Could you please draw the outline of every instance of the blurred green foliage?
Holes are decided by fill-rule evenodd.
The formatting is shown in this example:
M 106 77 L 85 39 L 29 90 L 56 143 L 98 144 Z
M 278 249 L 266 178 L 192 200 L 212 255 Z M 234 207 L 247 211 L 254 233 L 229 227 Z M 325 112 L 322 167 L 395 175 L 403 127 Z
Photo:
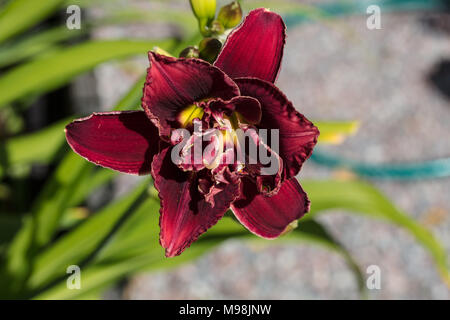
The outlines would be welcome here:
M 33 27 L 70 4 L 62 0 L 37 1 L 33 0 L 12 0 L 0 9 L 0 67 L 6 70 L 0 74 L 0 121 L 8 131 L 0 134 L 0 202 L 20 193 L 16 182 L 26 178 L 30 167 L 37 164 L 51 164 L 55 169 L 31 203 L 24 206 L 25 210 L 9 211 L 0 205 L 0 298 L 71 299 L 89 299 L 100 298 L 103 291 L 121 279 L 136 272 L 171 268 L 195 259 L 231 237 L 266 245 L 311 243 L 327 249 L 341 256 L 355 275 L 355 281 L 363 297 L 365 288 L 363 273 L 348 251 L 315 219 L 318 214 L 338 209 L 372 218 L 380 219 L 404 229 L 429 251 L 443 279 L 449 281 L 446 252 L 431 233 L 396 207 L 374 187 L 367 183 L 357 180 L 301 181 L 312 202 L 311 211 L 292 232 L 275 241 L 266 241 L 256 238 L 230 217 L 224 218 L 179 257 L 166 259 L 158 242 L 159 201 L 149 179 L 144 179 L 129 193 L 91 213 L 86 206 L 86 199 L 97 189 L 111 181 L 118 173 L 92 165 L 69 150 L 65 143 L 63 128 L 70 119 L 63 119 L 35 132 L 21 134 L 21 114 L 35 98 L 72 81 L 77 76 L 104 62 L 133 55 L 145 56 L 148 50 L 158 46 L 175 56 L 186 46 L 199 41 L 194 17 L 181 9 L 161 5 L 158 10 L 145 13 L 134 10 L 111 11 L 108 16 L 100 21 L 88 21 L 86 29 L 70 31 L 63 26 L 33 31 Z M 147 39 L 81 40 L 74 44 L 68 44 L 67 40 L 78 38 L 95 26 L 146 20 L 178 24 L 184 32 L 183 39 Z M 319 122 L 321 133 L 320 143 L 338 143 L 357 130 L 357 122 Z M 322 9 L 283 1 L 265 1 L 264 6 L 293 14 L 294 7 L 296 17 L 317 18 Z M 139 108 L 145 69 L 142 77 L 116 105 L 115 110 Z M 82 268 L 82 290 L 69 290 L 66 285 L 66 267 L 76 264 Z M 78 1 L 69 1 L 82 6 L 106 5 L 103 1 Z M 241 1 L 245 9 L 262 5 L 257 1 Z

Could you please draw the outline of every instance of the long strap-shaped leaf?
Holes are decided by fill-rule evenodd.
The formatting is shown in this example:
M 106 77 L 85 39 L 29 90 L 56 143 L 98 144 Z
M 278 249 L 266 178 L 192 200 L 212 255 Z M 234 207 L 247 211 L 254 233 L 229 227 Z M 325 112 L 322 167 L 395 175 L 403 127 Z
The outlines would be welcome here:
M 79 226 L 59 240 L 53 245 L 42 253 L 38 255 L 34 261 L 31 274 L 27 283 L 26 290 L 34 290 L 39 286 L 46 285 L 53 279 L 65 276 L 65 269 L 70 265 L 82 265 L 87 262 L 90 258 L 94 257 L 96 252 L 110 236 L 114 235 L 115 228 L 120 227 L 122 221 L 132 214 L 148 196 L 147 190 L 149 183 L 149 179 L 146 179 L 127 196 L 117 201 L 110 204 L 105 208 L 88 219 Z
M 3 67 L 17 63 L 40 54 L 44 54 L 56 50 L 61 42 L 76 38 L 87 34 L 91 29 L 87 26 L 83 26 L 83 28 L 79 30 L 70 30 L 64 25 L 29 35 L 21 37 L 20 40 L 14 42 L 7 45 L 2 46 L 0 52 L 0 67 Z
M 203 252 L 226 239 L 231 238 L 256 239 L 231 219 L 224 219 L 215 226 L 181 256 L 183 258 L 167 259 L 163 258 L 163 250 L 158 246 L 150 245 L 157 242 L 157 213 L 159 206 L 157 202 L 151 199 L 126 221 L 107 245 L 99 253 L 91 265 L 86 266 L 83 275 L 86 285 L 83 290 L 73 295 L 73 291 L 67 290 L 64 283 L 59 284 L 45 292 L 40 293 L 36 298 L 76 298 L 78 294 L 84 294 L 114 282 L 118 278 L 137 271 L 154 269 L 167 268 L 196 257 Z M 424 247 L 430 251 L 444 279 L 448 279 L 448 272 L 445 252 L 440 245 L 429 232 L 396 208 L 377 190 L 368 184 L 360 181 L 330 181 L 304 181 L 303 185 L 307 191 L 313 203 L 312 210 L 300 223 L 297 229 L 281 239 L 285 241 L 292 241 L 297 239 L 321 244 L 342 254 L 357 276 L 359 287 L 363 287 L 363 279 L 360 271 L 348 253 L 316 222 L 311 220 L 320 212 L 325 212 L 330 209 L 339 208 L 367 216 L 382 219 L 395 224 L 411 232 Z
M 172 40 L 149 41 L 115 40 L 107 40 L 99 41 L 90 41 L 61 50 L 21 65 L 13 69 L 0 77 L 0 108 L 8 103 L 26 95 L 39 93 L 45 91 L 56 88 L 65 84 L 75 76 L 91 69 L 100 63 L 111 60 L 139 54 L 144 55 L 155 46 L 171 47 L 175 42 Z
M 2 46 L 0 52 L 0 67 L 11 65 L 36 56 L 60 49 L 63 47 L 62 43 L 75 39 L 87 34 L 97 27 L 101 27 L 109 25 L 116 25 L 120 24 L 141 22 L 146 23 L 150 22 L 154 23 L 159 21 L 175 23 L 183 30 L 191 32 L 195 31 L 197 26 L 195 17 L 188 15 L 183 11 L 176 12 L 155 10 L 151 12 L 136 11 L 135 14 L 124 12 L 123 8 L 115 14 L 109 14 L 106 18 L 92 20 L 87 17 L 83 18 L 82 29 L 69 30 L 65 24 L 22 36 L 18 39 Z
M 37 251 L 51 240 L 64 212 L 71 206 L 80 202 L 96 187 L 110 180 L 116 174 L 112 172 L 102 172 L 101 177 L 91 179 L 92 165 L 70 151 L 54 172 L 53 176 L 46 184 L 33 205 L 31 214 L 25 217 L 23 225 L 8 247 L 5 256 L 6 263 L 0 265 L 0 295 L 6 292 L 10 297 L 15 294 L 19 295 L 24 290 L 23 286 L 31 271 L 31 263 Z M 127 110 L 135 108 L 139 105 L 142 94 L 142 88 L 145 77 L 142 77 L 118 103 L 113 110 Z M 171 50 L 174 54 L 189 43 L 197 40 L 198 34 L 183 41 Z M 93 183 L 88 185 L 87 180 Z
M 36 249 L 45 244 L 51 239 L 61 218 L 62 215 L 69 206 L 77 204 L 81 201 L 96 187 L 103 183 L 107 182 L 115 173 L 110 172 L 106 174 L 100 179 L 90 179 L 90 170 L 92 170 L 93 166 L 80 157 L 69 151 L 55 171 L 52 177 L 46 184 L 44 188 L 33 205 L 31 216 L 26 218 L 23 228 L 16 236 L 11 245 L 7 258 L 7 263 L 3 269 L 3 273 L 9 274 L 10 278 L 17 278 L 19 283 L 24 280 L 29 271 L 28 267 L 29 263 L 30 257 Z M 130 110 L 138 107 L 142 94 L 142 89 L 145 78 L 144 75 L 118 103 L 113 110 Z M 189 38 L 179 43 L 176 47 L 172 48 L 172 52 L 177 52 L 186 45 L 199 36 L 195 35 L 193 38 Z M 82 187 L 87 185 L 87 181 L 96 182 L 91 184 L 86 188 Z
M 68 123 L 69 119 L 64 119 L 53 124 L 39 131 L 8 139 L 5 143 L 0 145 L 0 178 L 9 165 L 23 165 L 35 163 L 47 163 L 51 161 L 61 146 L 64 140 L 63 131 L 64 126 Z
M 147 270 L 168 269 L 194 259 L 230 238 L 237 238 L 258 241 L 262 244 L 267 245 L 279 244 L 283 242 L 296 243 L 310 243 L 319 245 L 342 255 L 354 273 L 360 290 L 363 291 L 363 279 L 361 271 L 348 252 L 334 239 L 328 233 L 321 225 L 312 220 L 301 223 L 297 229 L 290 234 L 277 241 L 263 241 L 251 234 L 235 221 L 229 218 L 224 218 L 198 241 L 179 257 L 169 259 L 164 257 L 164 251 L 158 244 L 158 217 L 159 203 L 158 199 L 149 199 L 131 216 L 125 222 L 92 262 L 93 263 L 82 269 L 82 283 L 81 290 L 68 290 L 64 281 L 38 294 L 35 299 L 67 299 L 82 298 L 105 287 L 114 283 L 125 276 L 140 271 Z
M 20 293 L 24 282 L 31 271 L 30 263 L 35 252 L 52 238 L 63 214 L 68 207 L 83 200 L 94 186 L 98 186 L 98 181 L 106 181 L 101 179 L 93 179 L 93 184 L 88 188 L 83 188 L 90 177 L 94 165 L 92 165 L 74 153 L 69 152 L 63 159 L 33 204 L 31 214 L 25 218 L 23 226 L 13 239 L 6 253 L 6 263 L 0 267 L 0 295 L 3 290 Z M 142 93 L 143 77 L 131 89 L 116 106 L 116 110 L 136 107 L 139 103 Z M 63 131 L 59 134 L 63 137 Z
M 47 17 L 64 3 L 64 0 L 47 0 L 43 1 L 27 0 L 10 0 L 2 9 L 0 6 L 0 43 L 1 43 L 15 35 L 38 23 Z
M 367 183 L 359 180 L 350 180 L 346 181 L 332 180 L 317 181 L 310 180 L 301 182 L 307 192 L 312 204 L 310 213 L 305 216 L 305 219 L 312 218 L 321 213 L 330 212 L 330 209 L 341 209 L 364 216 L 372 218 L 380 219 L 398 226 L 409 232 L 431 255 L 445 283 L 450 287 L 450 275 L 448 265 L 448 258 L 446 252 L 430 231 L 423 227 L 417 222 L 394 206 L 379 190 Z

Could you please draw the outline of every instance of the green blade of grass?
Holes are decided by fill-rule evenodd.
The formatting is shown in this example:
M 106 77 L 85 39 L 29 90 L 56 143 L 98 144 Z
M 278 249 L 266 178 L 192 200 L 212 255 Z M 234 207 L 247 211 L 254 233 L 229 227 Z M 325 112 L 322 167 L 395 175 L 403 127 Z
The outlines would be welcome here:
M 128 216 L 133 213 L 148 196 L 147 192 L 149 181 L 150 180 L 146 179 L 128 195 L 117 201 L 112 203 L 85 221 L 79 226 L 72 231 L 68 233 L 47 249 L 38 255 L 34 261 L 31 274 L 27 283 L 27 290 L 34 290 L 39 287 L 46 285 L 55 279 L 66 276 L 66 268 L 70 265 L 81 265 L 87 261 L 103 243 Z
M 193 260 L 217 246 L 227 239 L 236 238 L 254 241 L 264 245 L 271 245 L 283 243 L 306 243 L 318 245 L 342 255 L 349 265 L 357 280 L 358 286 L 361 290 L 363 282 L 362 274 L 359 268 L 350 255 L 319 223 L 310 220 L 300 224 L 298 228 L 290 234 L 281 238 L 277 241 L 264 241 L 251 234 L 235 221 L 229 218 L 223 219 L 196 242 L 180 256 L 168 259 L 164 257 L 164 250 L 158 245 L 158 218 L 159 200 L 149 199 L 128 219 L 93 260 L 91 264 L 82 269 L 82 281 L 81 290 L 68 290 L 64 280 L 45 291 L 39 293 L 35 299 L 79 299 L 92 292 L 96 292 L 100 289 L 112 284 L 126 276 L 138 272 L 154 270 L 169 269 Z
M 10 0 L 0 12 L 0 43 L 1 43 L 10 38 L 33 26 L 44 19 L 49 16 L 63 4 L 65 0 L 47 0 L 43 1 L 27 0 Z
M 10 102 L 27 95 L 39 93 L 56 88 L 66 83 L 73 77 L 91 69 L 103 62 L 110 60 L 138 54 L 144 55 L 155 46 L 161 46 L 166 47 L 174 44 L 174 40 L 146 41 L 118 40 L 111 40 L 109 41 L 90 41 L 61 50 L 21 65 L 4 74 L 0 79 L 0 108 Z
M 36 251 L 42 246 L 48 243 L 55 233 L 63 214 L 69 206 L 78 203 L 84 199 L 98 184 L 94 183 L 88 188 L 81 188 L 81 185 L 86 185 L 86 181 L 90 179 L 90 175 L 93 166 L 82 158 L 70 151 L 65 156 L 32 205 L 32 212 L 24 220 L 21 228 L 15 235 L 6 251 L 5 257 L 6 261 L 0 268 L 0 293 L 20 294 L 24 283 L 31 270 L 31 262 Z M 131 109 L 135 108 L 139 105 L 144 79 L 142 77 L 116 105 L 116 110 Z M 104 183 L 110 179 L 100 179 Z M 93 183 L 99 179 L 93 179 Z M 60 136 L 64 136 L 63 131 Z
M 48 163 L 56 154 L 62 145 L 64 139 L 63 130 L 69 119 L 64 119 L 53 124 L 37 132 L 14 137 L 7 140 L 5 144 L 0 145 L 0 170 L 4 171 L 11 165 L 28 165 L 34 163 Z

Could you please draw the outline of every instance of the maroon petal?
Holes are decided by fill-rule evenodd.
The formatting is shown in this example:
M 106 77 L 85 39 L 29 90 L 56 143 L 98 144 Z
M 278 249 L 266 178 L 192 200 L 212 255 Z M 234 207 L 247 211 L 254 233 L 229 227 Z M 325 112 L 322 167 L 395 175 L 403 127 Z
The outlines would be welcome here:
M 235 200 L 239 194 L 239 181 L 233 184 L 222 185 L 220 192 L 214 192 L 213 199 L 206 200 L 199 189 L 204 188 L 204 177 L 195 175 L 191 172 L 184 172 L 174 165 L 171 160 L 170 146 L 154 157 L 152 168 L 152 174 L 155 186 L 158 191 L 161 200 L 160 219 L 160 242 L 162 247 L 166 249 L 166 257 L 172 257 L 178 255 L 204 232 L 216 223 L 222 217 L 229 207 L 231 202 Z
M 292 104 L 280 90 L 271 83 L 253 78 L 240 78 L 235 80 L 243 94 L 257 98 L 261 104 L 262 112 L 262 118 L 258 128 L 275 129 L 279 129 L 279 154 L 283 160 L 284 164 L 284 172 L 286 179 L 295 176 L 299 171 L 304 161 L 310 156 L 315 145 L 320 131 L 307 119 L 303 115 L 296 111 Z
M 252 124 L 256 124 L 260 122 L 261 118 L 261 107 L 259 101 L 255 98 L 243 96 L 239 96 L 227 101 L 220 99 L 212 100 L 208 105 L 208 107 L 213 114 L 223 117 L 223 113 L 230 116 L 234 110 L 240 114 L 244 118 L 242 119 L 245 123 Z
M 244 77 L 254 77 L 273 82 L 276 80 L 281 64 L 285 39 L 285 26 L 281 17 L 277 14 L 263 8 L 259 8 L 250 12 L 242 24 L 229 35 L 223 49 L 217 59 L 215 65 L 228 74 L 231 78 Z
M 243 136 L 242 135 L 237 146 L 238 159 L 242 159 L 245 158 L 246 164 L 240 174 L 247 174 L 255 181 L 258 192 L 268 196 L 272 196 L 278 192 L 281 186 L 282 180 L 283 162 L 278 154 L 272 151 L 270 147 L 266 144 L 264 142 L 258 134 L 257 131 L 252 128 L 241 128 L 245 132 L 249 139 L 242 140 Z M 252 153 L 257 151 L 257 155 Z M 247 147 L 243 147 L 245 143 Z M 250 152 L 252 148 L 254 151 Z
M 196 59 L 178 59 L 165 56 L 150 52 L 149 54 L 150 64 L 144 89 L 144 94 L 142 100 L 142 106 L 149 117 L 159 128 L 160 135 L 166 139 L 170 136 L 170 129 L 181 127 L 177 122 L 177 117 L 182 110 L 197 101 L 207 98 L 215 98 L 219 97 L 227 100 L 239 95 L 239 90 L 236 84 L 225 74 L 222 71 L 206 62 Z
M 95 113 L 88 117 L 76 120 L 66 126 L 66 140 L 74 151 L 89 161 L 101 166 L 129 174 L 146 174 L 150 172 L 151 164 L 154 154 L 158 152 L 159 142 L 158 130 L 149 120 L 143 111 L 132 111 L 128 112 L 119 112 Z
M 286 228 L 290 223 L 302 217 L 305 213 L 309 211 L 309 201 L 305 193 L 296 179 L 293 178 L 283 183 L 278 193 L 270 198 L 259 194 L 255 184 L 251 181 L 247 179 L 241 179 L 241 193 L 243 197 L 233 203 L 231 207 L 237 219 L 249 230 L 253 233 L 261 237 L 270 239 L 278 237 Z

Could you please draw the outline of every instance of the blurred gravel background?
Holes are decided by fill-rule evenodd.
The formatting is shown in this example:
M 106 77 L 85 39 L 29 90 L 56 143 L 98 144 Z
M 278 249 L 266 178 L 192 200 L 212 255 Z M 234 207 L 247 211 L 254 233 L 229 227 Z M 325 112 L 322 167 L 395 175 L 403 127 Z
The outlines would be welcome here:
M 361 127 L 357 135 L 348 139 L 342 145 L 321 147 L 328 152 L 371 163 L 385 163 L 427 160 L 450 156 L 450 101 L 448 96 L 431 84 L 430 79 L 444 65 L 450 62 L 450 38 L 444 27 L 436 29 L 435 25 L 449 25 L 450 16 L 442 14 L 388 14 L 382 12 L 382 30 L 370 30 L 366 29 L 366 17 L 354 17 L 310 23 L 289 28 L 282 70 L 277 84 L 293 102 L 297 109 L 313 120 L 361 120 Z M 148 299 L 358 299 L 356 283 L 346 264 L 340 257 L 320 248 L 308 245 L 256 246 L 230 239 L 223 245 L 195 262 L 167 272 L 143 274 L 108 292 L 104 298 Z M 369 299 L 450 299 L 450 291 L 441 280 L 428 254 L 405 232 L 383 223 L 338 212 L 319 219 L 351 253 L 364 271 L 371 264 L 379 265 L 382 273 L 382 289 L 369 291 Z M 433 180 L 404 182 L 386 181 L 373 181 L 396 205 L 427 225 L 450 253 L 450 178 Z M 107 109 L 137 78 L 148 63 L 142 59 L 124 63 L 103 64 L 95 73 L 100 105 Z M 339 174 L 308 161 L 299 178 L 321 178 Z M 127 30 L 110 28 L 98 31 L 96 37 L 105 37 L 115 32 L 123 32 L 135 36 L 149 31 L 138 26 Z M 116 190 L 123 192 L 134 179 L 122 175 L 116 184 Z M 150 33 L 170 32 L 158 25 Z

